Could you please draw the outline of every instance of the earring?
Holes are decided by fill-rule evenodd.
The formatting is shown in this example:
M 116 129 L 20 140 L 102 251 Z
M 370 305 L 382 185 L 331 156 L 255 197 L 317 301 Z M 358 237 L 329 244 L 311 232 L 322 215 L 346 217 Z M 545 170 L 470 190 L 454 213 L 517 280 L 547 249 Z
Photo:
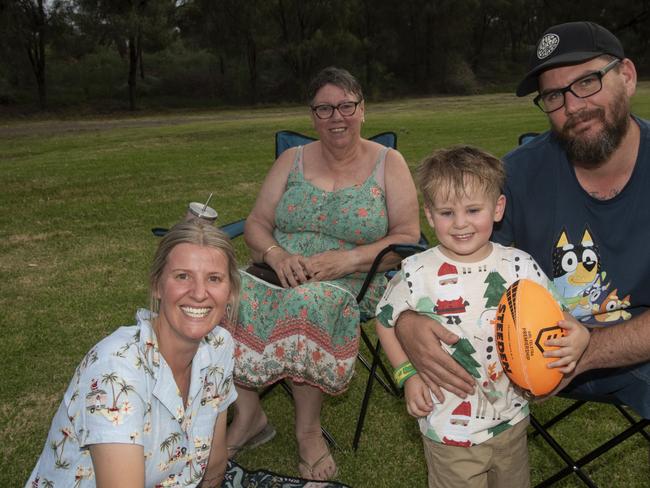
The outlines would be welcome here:
M 226 315 L 229 320 L 231 319 L 232 315 L 232 304 L 230 303 L 229 302 L 226 306 Z

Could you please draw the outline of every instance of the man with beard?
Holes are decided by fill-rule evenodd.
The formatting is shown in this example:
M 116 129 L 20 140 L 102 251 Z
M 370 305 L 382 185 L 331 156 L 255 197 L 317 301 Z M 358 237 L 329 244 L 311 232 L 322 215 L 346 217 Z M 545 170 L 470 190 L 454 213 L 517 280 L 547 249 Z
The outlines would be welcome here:
M 538 91 L 533 101 L 549 118 L 550 130 L 507 155 L 506 212 L 501 226 L 496 228 L 492 239 L 503 244 L 513 244 L 531 255 L 562 290 L 575 316 L 587 326 L 593 326 L 589 345 L 573 373 L 564 379 L 560 387 L 568 391 L 615 395 L 646 419 L 650 417 L 650 255 L 647 251 L 650 233 L 650 123 L 630 114 L 630 99 L 636 89 L 636 70 L 632 61 L 626 57 L 620 41 L 608 30 L 592 22 L 572 22 L 551 27 L 541 37 L 531 58 L 529 71 L 516 90 L 519 97 Z M 473 380 L 439 345 L 440 340 L 451 345 L 459 338 L 431 320 L 406 313 L 399 318 L 396 332 L 409 358 L 436 397 L 444 398 L 444 390 L 463 397 L 474 390 Z

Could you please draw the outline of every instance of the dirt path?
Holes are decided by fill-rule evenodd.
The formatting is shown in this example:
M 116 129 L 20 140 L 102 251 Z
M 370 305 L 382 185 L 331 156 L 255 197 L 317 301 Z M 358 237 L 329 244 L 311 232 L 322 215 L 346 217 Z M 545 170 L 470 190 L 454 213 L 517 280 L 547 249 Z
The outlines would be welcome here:
M 202 114 L 166 114 L 126 117 L 122 115 L 112 118 L 107 117 L 104 119 L 96 118 L 29 120 L 25 121 L 21 120 L 4 121 L 0 120 L 0 138 L 9 138 L 18 136 L 39 135 L 51 135 L 92 131 L 103 131 L 119 129 L 172 126 L 215 121 L 266 119 L 285 117 L 294 113 L 299 114 L 305 109 L 293 108 L 286 109 L 264 109 L 252 111 L 248 116 L 240 110 L 234 111 L 213 112 Z

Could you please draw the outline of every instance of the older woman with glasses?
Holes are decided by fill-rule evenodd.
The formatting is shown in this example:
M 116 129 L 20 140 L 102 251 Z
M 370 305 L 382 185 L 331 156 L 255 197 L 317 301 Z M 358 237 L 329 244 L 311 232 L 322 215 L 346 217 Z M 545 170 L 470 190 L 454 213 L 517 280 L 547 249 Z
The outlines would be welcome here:
M 235 381 L 239 395 L 227 437 L 230 455 L 270 440 L 275 433 L 260 404 L 257 389 L 283 379 L 291 380 L 295 409 L 295 430 L 299 453 L 299 471 L 302 477 L 320 480 L 329 479 L 336 474 L 336 465 L 321 434 L 320 415 L 323 393 L 337 395 L 346 391 L 352 375 L 358 348 L 359 312 L 372 314 L 384 288 L 384 278 L 378 275 L 361 304 L 355 298 L 375 256 L 390 243 L 418 241 L 419 223 L 416 191 L 408 167 L 400 153 L 365 139 L 360 134 L 365 115 L 365 105 L 360 84 L 347 70 L 331 67 L 323 70 L 312 80 L 308 95 L 312 122 L 321 140 L 286 151 L 278 158 L 265 179 L 245 228 L 245 239 L 254 261 L 267 263 L 277 275 L 280 286 L 272 285 L 242 270 L 242 290 L 238 324 L 231 330 L 236 343 Z

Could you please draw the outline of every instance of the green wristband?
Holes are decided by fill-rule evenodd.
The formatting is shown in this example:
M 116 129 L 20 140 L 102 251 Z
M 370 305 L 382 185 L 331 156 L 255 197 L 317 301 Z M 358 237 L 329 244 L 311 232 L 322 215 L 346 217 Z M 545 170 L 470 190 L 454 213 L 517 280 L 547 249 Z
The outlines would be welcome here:
M 413 365 L 408 360 L 397 367 L 394 371 L 393 376 L 396 383 L 399 388 L 402 388 L 407 379 L 417 373 Z

